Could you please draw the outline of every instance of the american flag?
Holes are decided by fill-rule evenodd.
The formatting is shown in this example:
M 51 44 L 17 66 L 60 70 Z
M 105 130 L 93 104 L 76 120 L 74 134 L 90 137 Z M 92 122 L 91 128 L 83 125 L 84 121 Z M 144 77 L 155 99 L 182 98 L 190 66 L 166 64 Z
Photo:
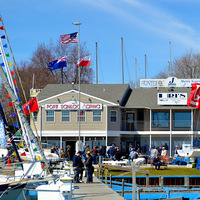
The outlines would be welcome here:
M 68 43 L 77 43 L 77 36 L 78 32 L 73 33 L 64 35 L 60 35 L 61 41 L 61 43 L 67 44 Z

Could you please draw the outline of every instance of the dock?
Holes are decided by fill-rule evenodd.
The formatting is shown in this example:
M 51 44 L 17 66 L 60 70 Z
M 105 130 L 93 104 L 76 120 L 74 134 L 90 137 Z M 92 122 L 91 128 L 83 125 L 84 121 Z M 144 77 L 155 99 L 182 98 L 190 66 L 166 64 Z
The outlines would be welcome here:
M 124 200 L 124 198 L 120 196 L 120 195 L 105 184 L 100 181 L 97 177 L 93 176 L 93 183 L 89 183 L 87 184 L 85 183 L 86 179 L 85 176 L 83 179 L 84 183 L 78 183 L 74 184 L 73 199 L 80 200 L 100 200 L 104 199 L 115 200 Z

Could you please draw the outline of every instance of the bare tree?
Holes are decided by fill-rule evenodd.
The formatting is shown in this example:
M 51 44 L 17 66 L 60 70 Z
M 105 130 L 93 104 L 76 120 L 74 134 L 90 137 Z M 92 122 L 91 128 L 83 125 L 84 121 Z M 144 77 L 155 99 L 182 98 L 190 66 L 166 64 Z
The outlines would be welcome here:
M 198 78 L 200 74 L 200 54 L 198 53 L 194 53 L 191 51 L 187 53 L 186 54 L 179 58 L 174 60 L 173 65 L 173 75 L 178 78 Z

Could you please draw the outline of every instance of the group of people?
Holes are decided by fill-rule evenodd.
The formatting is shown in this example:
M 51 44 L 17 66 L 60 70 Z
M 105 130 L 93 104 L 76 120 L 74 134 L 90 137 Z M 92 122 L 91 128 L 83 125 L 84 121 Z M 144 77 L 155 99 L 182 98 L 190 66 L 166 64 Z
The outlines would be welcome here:
M 83 172 L 86 167 L 86 171 L 87 179 L 86 183 L 92 183 L 93 181 L 92 174 L 93 176 L 94 168 L 92 164 L 93 160 L 93 158 L 88 150 L 86 153 L 85 151 L 85 158 L 83 161 L 81 154 L 83 152 L 79 151 L 74 155 L 73 160 L 74 175 L 74 179 L 73 182 L 76 183 L 80 183 L 82 182 Z
M 66 155 L 63 149 L 61 148 L 56 147 L 58 146 L 52 146 L 51 151 L 51 153 L 55 153 L 61 158 L 66 158 Z

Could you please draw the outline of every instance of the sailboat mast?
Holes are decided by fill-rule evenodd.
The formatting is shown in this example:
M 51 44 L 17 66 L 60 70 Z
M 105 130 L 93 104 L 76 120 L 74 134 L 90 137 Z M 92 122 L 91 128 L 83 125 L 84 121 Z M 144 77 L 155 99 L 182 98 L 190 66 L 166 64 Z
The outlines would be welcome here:
M 121 49 L 122 63 L 122 84 L 124 84 L 124 67 L 123 54 L 123 37 L 121 37 Z
M 9 84 L 8 80 L 1 65 L 0 66 L 0 76 L 5 87 L 8 92 L 9 93 L 13 103 L 19 115 L 19 118 L 21 118 L 23 124 L 28 132 L 30 139 L 31 140 L 33 141 L 41 156 L 42 160 L 44 160 L 45 164 L 48 166 L 49 170 L 51 170 L 50 166 L 48 162 L 40 145 L 39 144 L 38 140 L 35 136 L 32 129 L 31 128 L 29 123 L 28 122 L 27 118 L 25 116 L 19 101 L 17 97 L 15 95 L 10 85 Z
M 98 84 L 98 45 L 96 41 L 95 45 L 96 43 L 96 84 Z

